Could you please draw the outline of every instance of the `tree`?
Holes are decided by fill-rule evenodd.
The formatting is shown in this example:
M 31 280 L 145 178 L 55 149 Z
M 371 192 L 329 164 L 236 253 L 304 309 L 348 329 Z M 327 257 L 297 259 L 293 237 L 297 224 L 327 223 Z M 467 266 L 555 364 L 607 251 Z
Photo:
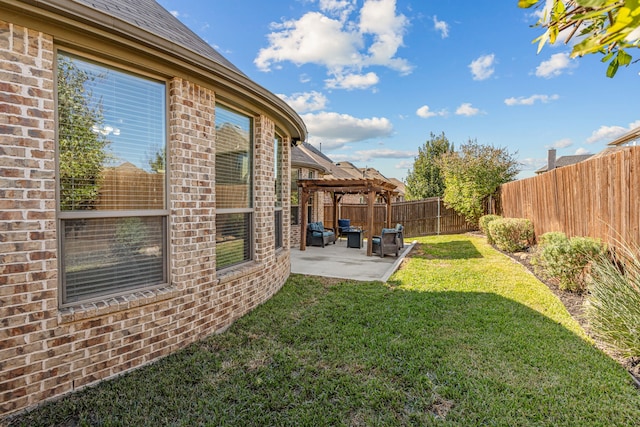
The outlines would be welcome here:
M 490 196 L 495 195 L 500 185 L 513 180 L 519 171 L 519 164 L 506 148 L 496 148 L 492 146 L 480 145 L 476 141 L 471 141 L 461 146 L 460 151 L 447 153 L 440 158 L 439 162 L 441 166 L 445 182 L 444 201 L 446 205 L 465 217 L 466 221 L 472 224 L 478 224 L 478 220 L 484 213 L 483 202 Z
M 103 167 L 108 157 L 107 148 L 109 141 L 100 131 L 103 123 L 102 105 L 93 101 L 91 92 L 87 83 L 96 78 L 76 65 L 69 57 L 58 55 L 57 85 L 58 93 L 58 130 L 60 185 L 60 210 L 80 210 L 93 209 L 97 201 Z
M 444 154 L 453 151 L 453 144 L 450 143 L 443 132 L 441 135 L 430 134 L 430 139 L 425 142 L 424 146 L 418 148 L 419 152 L 417 157 L 414 160 L 413 168 L 408 172 L 407 181 L 407 198 L 410 200 L 425 199 L 423 198 L 442 196 L 444 192 L 444 181 L 438 159 Z
M 519 0 L 518 4 L 520 8 L 544 7 L 541 19 L 535 25 L 546 29 L 542 35 L 534 40 L 538 42 L 538 53 L 546 43 L 554 44 L 561 32 L 566 32 L 565 43 L 569 42 L 576 34 L 580 41 L 573 46 L 571 57 L 597 53 L 603 54 L 602 62 L 610 61 L 606 73 L 607 77 L 613 77 L 621 65 L 627 66 L 632 62 L 632 57 L 625 49 L 640 47 L 640 0 Z
M 164 147 L 153 154 L 151 159 L 148 160 L 149 168 L 155 173 L 165 173 L 165 165 L 166 151 Z

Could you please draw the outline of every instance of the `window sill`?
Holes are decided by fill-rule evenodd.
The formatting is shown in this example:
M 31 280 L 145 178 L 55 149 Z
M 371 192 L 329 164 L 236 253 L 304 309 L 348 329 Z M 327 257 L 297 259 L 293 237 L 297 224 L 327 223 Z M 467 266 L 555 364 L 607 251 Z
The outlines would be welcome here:
M 173 298 L 182 293 L 176 287 L 172 286 L 166 286 L 159 288 L 140 291 L 125 295 L 113 297 L 98 301 L 87 303 L 78 303 L 77 305 L 61 308 L 58 312 L 58 319 L 60 323 L 69 323 L 122 311 L 146 305 Z
M 255 273 L 260 270 L 263 266 L 258 263 L 254 261 L 250 261 L 245 263 L 223 269 L 217 272 L 217 279 L 222 283 L 232 281 Z

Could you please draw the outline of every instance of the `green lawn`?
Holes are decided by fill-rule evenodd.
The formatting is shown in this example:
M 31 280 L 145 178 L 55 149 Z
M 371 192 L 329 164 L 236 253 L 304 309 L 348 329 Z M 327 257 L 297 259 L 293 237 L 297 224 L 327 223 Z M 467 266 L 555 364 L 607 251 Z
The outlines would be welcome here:
M 640 421 L 640 395 L 623 368 L 595 348 L 554 295 L 518 264 L 489 247 L 483 239 L 466 235 L 420 238 L 421 247 L 403 265 L 388 284 L 329 280 L 294 275 L 275 297 L 233 325 L 226 333 L 211 337 L 157 363 L 43 407 L 13 422 L 17 425 L 162 425 L 317 426 L 334 425 L 577 426 L 631 426 Z

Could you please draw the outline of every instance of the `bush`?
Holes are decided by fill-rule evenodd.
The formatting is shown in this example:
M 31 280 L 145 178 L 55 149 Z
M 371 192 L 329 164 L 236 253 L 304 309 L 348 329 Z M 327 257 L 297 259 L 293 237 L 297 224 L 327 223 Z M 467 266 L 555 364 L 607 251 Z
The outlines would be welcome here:
M 570 239 L 562 232 L 550 232 L 541 236 L 539 245 L 532 260 L 538 274 L 558 280 L 558 284 L 561 289 L 577 292 L 582 292 L 586 290 L 587 279 L 589 275 L 589 269 L 590 261 L 604 252 L 604 246 L 599 240 L 587 237 L 574 237 Z
M 638 259 L 639 250 L 636 246 L 633 251 L 629 245 L 624 245 L 619 255 L 614 258 L 608 257 L 603 253 L 593 261 L 591 269 L 592 279 L 588 287 L 589 291 L 586 313 L 593 334 L 607 346 L 626 357 L 636 357 L 640 356 L 640 301 L 640 259 Z
M 488 223 L 488 227 L 489 233 L 496 246 L 500 249 L 507 252 L 515 252 L 523 250 L 527 248 L 532 244 L 534 235 L 533 225 L 530 220 L 522 218 L 499 218 Z
M 480 231 L 484 233 L 486 235 L 488 243 L 490 244 L 494 244 L 494 243 L 493 239 L 492 239 L 488 229 L 488 224 L 494 220 L 502 218 L 502 217 L 498 215 L 497 215 L 490 214 L 482 216 L 479 220 L 479 225 Z

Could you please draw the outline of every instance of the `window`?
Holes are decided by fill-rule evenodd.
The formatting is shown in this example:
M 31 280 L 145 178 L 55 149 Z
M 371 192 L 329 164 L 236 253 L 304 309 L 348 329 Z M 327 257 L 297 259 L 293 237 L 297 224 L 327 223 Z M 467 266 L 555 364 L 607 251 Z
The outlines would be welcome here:
M 301 171 L 300 169 L 291 169 L 291 181 L 290 200 L 291 212 L 290 216 L 291 220 L 291 225 L 299 225 L 299 196 L 298 181 Z
M 216 104 L 216 166 L 216 261 L 218 270 L 238 264 L 252 259 L 253 188 L 253 131 L 251 118 Z
M 61 261 L 61 302 L 65 305 L 105 298 L 167 283 L 167 220 L 165 164 L 166 140 L 166 89 L 164 83 L 89 61 L 60 51 L 57 57 L 58 165 L 58 212 Z
M 282 203 L 283 199 L 282 190 L 282 173 L 283 169 L 282 164 L 282 138 L 276 134 L 274 141 L 274 166 L 275 190 L 274 205 L 275 203 L 274 215 L 275 249 L 282 248 L 283 244 L 283 218 Z

